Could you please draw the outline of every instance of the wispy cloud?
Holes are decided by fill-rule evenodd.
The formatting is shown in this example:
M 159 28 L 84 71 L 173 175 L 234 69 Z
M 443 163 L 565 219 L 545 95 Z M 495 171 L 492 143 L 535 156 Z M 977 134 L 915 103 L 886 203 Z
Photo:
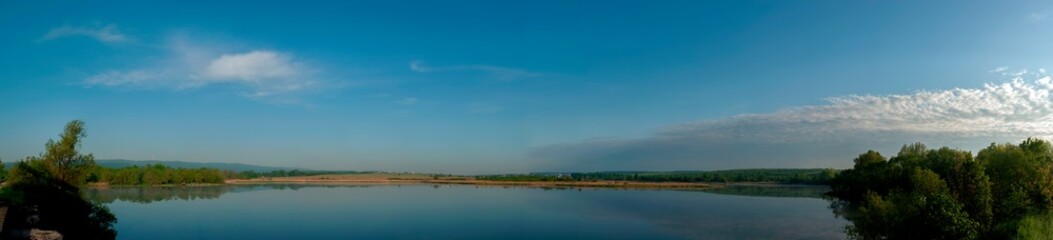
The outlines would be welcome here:
M 988 72 L 993 73 L 1002 73 L 1008 70 L 1009 68 L 1006 66 L 1000 66 L 1002 67 L 998 67 Z
M 82 82 L 88 86 L 183 90 L 200 88 L 212 85 L 231 85 L 243 90 L 239 94 L 248 98 L 278 102 L 296 102 L 299 94 L 320 89 L 324 85 L 314 76 L 315 70 L 289 53 L 265 49 L 259 49 L 243 51 L 227 50 L 223 48 L 193 43 L 181 37 L 175 37 L 166 44 L 169 54 L 165 59 L 137 69 L 127 70 L 108 70 L 87 78 Z
M 489 103 L 472 103 L 467 105 L 467 112 L 471 114 L 483 114 L 496 113 L 504 110 L 504 107 L 500 105 Z
M 1028 14 L 1028 19 L 1036 22 L 1043 21 L 1051 14 L 1047 13 L 1033 13 L 1029 15 Z
M 396 104 L 405 105 L 413 105 L 417 104 L 418 100 L 417 98 L 409 97 L 407 98 L 405 98 L 395 101 Z
M 127 85 L 147 85 L 152 82 L 161 81 L 165 78 L 172 77 L 173 74 L 163 71 L 136 70 L 123 72 L 114 70 L 110 70 L 90 77 L 84 80 L 84 84 L 91 86 L 104 86 L 111 87 Z
M 892 149 L 900 144 L 919 141 L 942 144 L 961 144 L 974 145 L 992 141 L 1015 140 L 1030 136 L 1053 138 L 1053 100 L 1050 95 L 1053 85 L 1043 69 L 1037 72 L 1022 71 L 1006 74 L 1012 79 L 1008 82 L 969 89 L 961 88 L 939 91 L 923 91 L 907 95 L 870 95 L 827 98 L 828 104 L 788 108 L 768 114 L 749 114 L 726 118 L 680 124 L 664 128 L 650 136 L 641 138 L 591 140 L 578 143 L 552 145 L 536 149 L 534 156 L 573 166 L 585 162 L 607 167 L 716 168 L 751 166 L 758 167 L 826 166 L 847 162 L 855 153 L 869 149 Z
M 92 38 L 105 43 L 114 43 L 131 41 L 129 37 L 119 31 L 118 26 L 114 24 L 105 24 L 107 25 L 95 26 L 77 26 L 65 25 L 52 29 L 42 37 L 42 40 L 52 40 L 65 37 L 78 36 L 83 36 Z
M 1027 15 L 1027 19 L 1034 22 L 1039 22 L 1044 21 L 1051 15 L 1053 15 L 1053 10 L 1045 10 L 1047 11 L 1039 12 L 1033 12 Z
M 427 66 L 421 61 L 412 61 L 409 65 L 411 71 L 422 73 L 457 71 L 475 71 L 487 73 L 498 80 L 507 81 L 540 76 L 542 74 L 522 69 L 502 67 L 486 65 L 460 65 L 440 67 L 435 67 Z
M 393 96 L 389 93 L 378 93 L 374 94 L 370 94 L 365 96 L 365 97 L 372 98 L 387 98 Z

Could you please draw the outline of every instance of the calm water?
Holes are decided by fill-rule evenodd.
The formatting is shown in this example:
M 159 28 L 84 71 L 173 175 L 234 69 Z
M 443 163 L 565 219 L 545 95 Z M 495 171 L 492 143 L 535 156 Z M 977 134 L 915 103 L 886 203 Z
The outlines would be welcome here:
M 842 231 L 847 222 L 834 217 L 826 200 L 810 197 L 823 190 L 814 188 L 722 190 L 718 193 L 694 191 L 594 189 L 563 189 L 480 187 L 464 185 L 339 186 L 310 185 L 261 185 L 257 186 L 237 186 L 93 189 L 88 191 L 89 198 L 106 203 L 118 219 L 118 239 L 461 239 L 465 238 L 540 239 L 844 239 Z

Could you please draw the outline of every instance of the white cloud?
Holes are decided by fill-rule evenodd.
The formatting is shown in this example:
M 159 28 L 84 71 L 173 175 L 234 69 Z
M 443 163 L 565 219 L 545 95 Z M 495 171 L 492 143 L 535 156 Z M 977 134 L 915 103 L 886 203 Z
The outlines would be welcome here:
M 759 135 L 770 141 L 790 141 L 804 134 L 819 137 L 838 131 L 897 131 L 954 133 L 976 135 L 1005 134 L 1034 134 L 1048 137 L 1053 134 L 1053 104 L 1050 100 L 1050 76 L 1043 76 L 1030 83 L 1017 76 L 1010 82 L 999 84 L 989 84 L 977 89 L 956 89 L 940 91 L 924 91 L 909 95 L 863 96 L 852 96 L 829 98 L 827 105 L 795 107 L 768 114 L 744 115 L 722 120 L 686 124 L 666 130 L 672 132 L 704 132 L 708 134 L 719 133 L 724 136 L 738 137 L 735 133 L 747 128 L 779 126 Z
M 67 25 L 52 29 L 41 38 L 44 40 L 51 40 L 65 37 L 76 36 L 84 36 L 92 38 L 105 43 L 113 43 L 130 41 L 130 38 L 120 32 L 116 24 L 108 24 L 103 26 L 87 27 L 78 27 Z
M 410 70 L 415 72 L 424 73 L 436 72 L 455 71 L 477 71 L 485 73 L 498 80 L 507 81 L 540 76 L 542 74 L 522 69 L 502 67 L 486 65 L 459 65 L 443 67 L 431 67 L 427 66 L 421 61 L 410 61 Z
M 170 54 L 162 60 L 137 69 L 129 70 L 108 70 L 85 79 L 83 83 L 88 86 L 183 90 L 200 88 L 212 85 L 226 85 L 235 86 L 242 91 L 239 95 L 258 100 L 274 100 L 278 102 L 297 102 L 296 96 L 323 88 L 323 83 L 315 78 L 313 69 L 303 62 L 298 60 L 287 53 L 270 50 L 230 51 L 220 47 L 212 47 L 192 43 L 182 38 L 177 38 L 166 44 Z
M 747 114 L 722 119 L 708 120 L 669 126 L 645 138 L 595 140 L 578 143 L 552 145 L 537 149 L 536 156 L 566 163 L 590 162 L 637 167 L 683 167 L 698 168 L 816 166 L 842 165 L 856 153 L 869 149 L 890 150 L 901 144 L 919 141 L 941 144 L 953 144 L 957 147 L 973 147 L 996 141 L 1015 141 L 1032 136 L 1053 138 L 1053 100 L 1050 95 L 1053 88 L 1051 78 L 1042 71 L 1035 73 L 1021 71 L 1010 75 L 1011 81 L 998 84 L 987 84 L 980 88 L 961 88 L 939 91 L 923 91 L 907 95 L 881 95 L 849 96 L 829 98 L 827 104 L 789 108 L 766 114 Z
M 297 76 L 298 71 L 289 58 L 272 51 L 257 50 L 245 53 L 237 54 L 224 54 L 213 60 L 204 71 L 204 76 L 212 79 L 250 81 L 258 81 L 267 79 L 282 78 L 289 78 Z

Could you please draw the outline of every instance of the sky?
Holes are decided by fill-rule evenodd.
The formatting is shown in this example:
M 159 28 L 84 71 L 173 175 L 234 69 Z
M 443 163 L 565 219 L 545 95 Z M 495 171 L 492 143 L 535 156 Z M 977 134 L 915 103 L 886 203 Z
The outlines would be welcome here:
M 1042 1 L 345 1 L 253 2 L 171 1 L 102 1 L 68 2 L 3 1 L 0 8 L 0 160 L 14 161 L 42 152 L 45 141 L 57 137 L 65 123 L 78 118 L 86 122 L 87 135 L 80 149 L 100 159 L 170 160 L 198 162 L 225 162 L 331 170 L 374 170 L 476 174 L 544 171 L 705 170 L 740 168 L 851 167 L 854 156 L 871 149 L 893 156 L 901 145 L 920 141 L 932 147 L 947 146 L 975 152 L 993 142 L 1018 142 L 1028 137 L 1053 138 L 1053 84 L 1045 69 L 1053 65 L 1053 3 Z

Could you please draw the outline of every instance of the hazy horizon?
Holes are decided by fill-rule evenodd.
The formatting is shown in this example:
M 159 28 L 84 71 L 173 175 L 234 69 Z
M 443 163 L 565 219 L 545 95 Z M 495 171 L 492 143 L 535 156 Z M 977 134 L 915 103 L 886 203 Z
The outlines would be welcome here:
M 40 153 L 47 139 L 56 139 L 66 121 L 84 119 L 87 132 L 81 151 L 101 159 L 157 160 L 236 163 L 316 169 L 403 171 L 469 174 L 543 171 L 708 170 L 739 168 L 849 168 L 854 157 L 870 148 L 891 156 L 905 143 L 922 142 L 932 147 L 947 146 L 975 152 L 993 142 L 1018 142 L 1028 137 L 1053 138 L 1053 82 L 1045 68 L 1052 66 L 1051 53 L 1053 2 L 972 2 L 746 2 L 742 1 L 584 2 L 548 1 L 512 2 L 472 1 L 428 2 L 348 2 L 224 4 L 128 1 L 42 4 L 31 2 L 0 2 L 0 67 L 0 159 L 9 162 Z

